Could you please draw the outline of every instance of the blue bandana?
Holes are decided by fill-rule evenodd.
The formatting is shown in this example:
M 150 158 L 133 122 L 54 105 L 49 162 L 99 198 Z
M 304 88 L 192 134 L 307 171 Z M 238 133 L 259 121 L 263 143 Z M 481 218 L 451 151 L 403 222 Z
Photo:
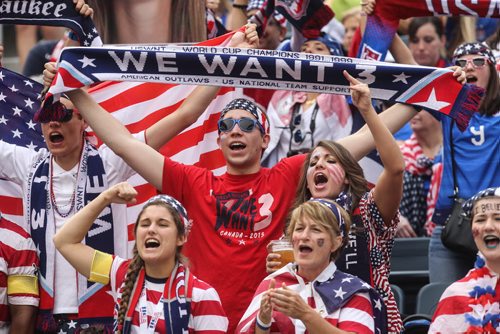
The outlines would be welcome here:
M 340 234 L 343 240 L 346 235 L 346 225 L 343 217 L 337 205 L 336 205 L 332 202 L 328 200 L 322 199 L 312 199 L 309 201 L 313 202 L 317 202 L 320 203 L 324 205 L 329 209 L 330 209 L 336 218 L 339 226 Z

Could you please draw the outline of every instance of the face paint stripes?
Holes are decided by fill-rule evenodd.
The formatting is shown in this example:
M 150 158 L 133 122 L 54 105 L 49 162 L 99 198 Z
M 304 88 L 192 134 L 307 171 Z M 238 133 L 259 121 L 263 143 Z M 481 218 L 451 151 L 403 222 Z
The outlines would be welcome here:
M 345 174 L 345 172 L 342 167 L 337 164 L 333 165 L 327 165 L 327 169 L 329 172 L 329 173 L 333 180 L 336 184 L 340 184 L 344 182 Z

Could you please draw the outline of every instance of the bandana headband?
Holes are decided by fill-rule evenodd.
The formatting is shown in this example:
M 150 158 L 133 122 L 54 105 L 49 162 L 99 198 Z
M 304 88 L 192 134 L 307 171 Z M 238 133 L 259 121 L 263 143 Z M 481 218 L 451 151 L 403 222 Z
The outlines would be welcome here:
M 337 205 L 327 200 L 321 199 L 311 199 L 310 202 L 317 202 L 322 204 L 328 208 L 333 213 L 337 220 L 339 227 L 341 237 L 344 239 L 346 235 L 346 226 L 345 221 Z
M 344 53 L 343 53 L 341 44 L 332 38 L 327 34 L 323 33 L 321 33 L 319 37 L 307 39 L 307 41 L 314 40 L 318 41 L 324 44 L 328 49 L 330 53 L 330 55 L 335 56 L 344 56 Z
M 477 54 L 486 57 L 492 64 L 496 63 L 492 50 L 484 43 L 473 42 L 475 43 L 464 43 L 459 46 L 454 52 L 453 57 L 454 62 L 456 59 L 465 55 Z
M 257 120 L 264 130 L 264 134 L 269 134 L 268 118 L 266 113 L 259 108 L 256 104 L 251 101 L 247 99 L 242 98 L 238 98 L 233 100 L 227 104 L 223 110 L 222 109 L 220 116 L 221 120 L 228 111 L 239 109 L 244 110 L 252 114 Z
M 144 205 L 148 205 L 154 202 L 158 202 L 159 201 L 164 203 L 174 208 L 179 215 L 184 226 L 185 233 L 186 239 L 190 229 L 191 225 L 191 221 L 190 221 L 186 210 L 182 204 L 174 198 L 170 196 L 161 194 L 163 195 L 157 195 L 150 198 Z
M 481 199 L 487 197 L 500 197 L 500 187 L 493 187 L 482 190 L 467 200 L 463 205 L 463 214 L 467 217 L 471 217 L 472 211 L 473 208 L 476 202 Z

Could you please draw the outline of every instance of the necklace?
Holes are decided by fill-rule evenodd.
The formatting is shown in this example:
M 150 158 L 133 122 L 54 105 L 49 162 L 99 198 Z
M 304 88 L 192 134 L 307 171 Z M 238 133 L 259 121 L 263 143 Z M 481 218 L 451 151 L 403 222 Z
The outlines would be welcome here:
M 71 205 L 67 212 L 64 213 L 60 211 L 60 210 L 56 202 L 56 200 L 53 188 L 53 163 L 56 163 L 53 160 L 50 166 L 50 193 L 51 203 L 52 203 L 55 210 L 59 215 L 59 216 L 63 218 L 67 218 L 73 211 L 75 204 L 76 184 L 75 184 L 72 195 L 70 201 Z M 79 163 L 78 165 L 78 172 L 79 170 Z M 78 174 L 77 176 L 77 182 L 78 180 Z

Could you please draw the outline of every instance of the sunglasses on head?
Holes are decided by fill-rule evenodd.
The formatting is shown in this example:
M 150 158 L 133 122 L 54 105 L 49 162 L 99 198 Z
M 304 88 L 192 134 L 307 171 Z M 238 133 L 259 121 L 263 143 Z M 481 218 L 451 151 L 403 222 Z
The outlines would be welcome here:
M 471 63 L 474 69 L 475 68 L 479 68 L 485 66 L 486 62 L 487 64 L 488 59 L 483 57 L 476 57 L 478 58 L 468 59 L 458 59 L 455 61 L 455 65 L 464 68 L 466 67 L 468 63 Z
M 64 104 L 59 101 L 53 103 L 51 107 L 50 106 L 51 110 L 49 117 L 40 120 L 41 123 L 47 123 L 53 121 L 61 122 L 62 123 L 69 122 L 72 118 L 74 109 L 68 109 Z
M 240 119 L 227 118 L 218 120 L 218 128 L 219 132 L 228 132 L 232 130 L 236 123 L 242 131 L 247 132 L 252 132 L 256 125 L 263 134 L 264 130 L 261 124 L 257 120 L 250 118 L 244 117 Z

